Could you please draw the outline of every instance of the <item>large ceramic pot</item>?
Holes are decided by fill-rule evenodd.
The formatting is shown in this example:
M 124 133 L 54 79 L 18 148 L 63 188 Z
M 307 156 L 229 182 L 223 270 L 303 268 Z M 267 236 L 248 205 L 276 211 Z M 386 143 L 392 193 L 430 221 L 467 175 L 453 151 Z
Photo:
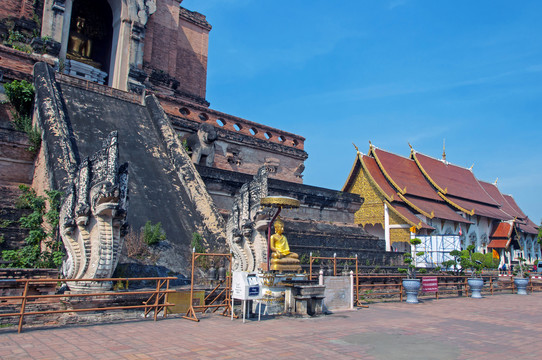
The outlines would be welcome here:
M 421 284 L 420 279 L 404 279 L 402 280 L 403 288 L 404 288 L 407 295 L 407 299 L 406 302 L 409 303 L 418 303 L 418 292 L 420 288 Z
M 514 283 L 517 289 L 517 294 L 522 295 L 527 295 L 527 291 L 526 289 L 529 282 L 529 279 L 527 278 L 514 278 Z
M 481 291 L 482 288 L 484 284 L 484 282 L 482 278 L 468 278 L 467 281 L 471 291 L 471 297 L 474 298 L 482 298 Z

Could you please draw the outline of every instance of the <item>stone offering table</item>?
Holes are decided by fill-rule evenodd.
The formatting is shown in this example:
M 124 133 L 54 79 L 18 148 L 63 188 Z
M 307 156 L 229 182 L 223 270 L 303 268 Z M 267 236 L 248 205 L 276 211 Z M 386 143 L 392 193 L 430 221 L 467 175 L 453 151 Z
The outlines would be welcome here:
M 316 281 L 304 280 L 293 280 L 285 280 L 279 284 L 285 286 L 284 309 L 286 314 L 289 314 L 305 316 L 313 316 L 323 314 L 323 305 L 325 285 L 318 285 Z

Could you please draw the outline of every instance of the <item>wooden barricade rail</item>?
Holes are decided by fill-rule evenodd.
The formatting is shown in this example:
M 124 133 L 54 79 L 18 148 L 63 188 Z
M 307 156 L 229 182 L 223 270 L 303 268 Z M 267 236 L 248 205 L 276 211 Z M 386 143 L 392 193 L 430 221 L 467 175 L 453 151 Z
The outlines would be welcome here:
M 231 286 L 232 254 L 208 253 L 197 253 L 193 250 L 192 255 L 191 291 L 190 292 L 190 305 L 185 315 L 183 318 L 197 322 L 200 322 L 196 314 L 198 312 L 204 312 L 211 309 L 215 312 L 220 308 L 224 308 L 222 315 L 225 316 L 230 316 L 233 312 L 231 301 Z M 202 305 L 193 305 L 194 293 L 194 278 L 196 266 L 196 260 L 201 257 L 215 257 L 228 259 L 229 267 L 228 274 L 205 298 Z
M 15 313 L 0 313 L 0 317 L 19 317 L 18 326 L 18 334 L 22 331 L 24 317 L 31 315 L 56 314 L 65 313 L 133 309 L 144 308 L 145 318 L 150 311 L 154 311 L 154 321 L 156 321 L 159 313 L 163 310 L 163 318 L 167 317 L 166 307 L 175 305 L 167 302 L 167 295 L 176 291 L 168 289 L 170 280 L 176 280 L 176 277 L 149 277 L 145 278 L 113 278 L 91 279 L 7 279 L 1 281 L 24 284 L 22 296 L 0 296 L 0 302 L 4 302 L 8 300 L 21 300 L 20 311 Z M 157 281 L 156 290 L 98 292 L 66 294 L 41 294 L 37 295 L 29 294 L 29 284 L 50 283 L 91 282 L 117 282 L 119 281 Z M 74 298 L 104 296 L 109 296 L 114 295 L 119 296 L 140 295 L 143 294 L 150 294 L 150 297 L 140 305 L 118 306 L 83 308 L 59 310 L 26 311 L 27 301 L 31 300 L 57 298 L 61 299 L 68 298 Z M 165 284 L 166 289 L 162 289 Z

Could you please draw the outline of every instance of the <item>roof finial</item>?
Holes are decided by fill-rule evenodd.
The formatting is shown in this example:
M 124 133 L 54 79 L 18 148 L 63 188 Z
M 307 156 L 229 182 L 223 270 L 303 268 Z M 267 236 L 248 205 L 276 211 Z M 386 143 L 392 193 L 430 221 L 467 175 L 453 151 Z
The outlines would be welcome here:
M 475 163 L 474 163 L 470 166 L 469 170 L 472 171 L 473 168 Z
M 442 160 L 445 161 L 446 161 L 445 145 L 445 139 L 443 139 L 443 149 Z
M 498 182 L 498 176 L 494 182 L 494 185 L 497 186 Z
M 358 148 L 355 144 L 356 143 L 352 143 L 355 148 L 357 152 L 358 153 L 359 153 L 359 149 Z
M 370 149 L 374 148 L 373 147 L 373 146 L 370 140 L 369 141 Z
M 409 141 L 408 144 L 411 150 L 413 150 L 413 147 L 410 143 Z

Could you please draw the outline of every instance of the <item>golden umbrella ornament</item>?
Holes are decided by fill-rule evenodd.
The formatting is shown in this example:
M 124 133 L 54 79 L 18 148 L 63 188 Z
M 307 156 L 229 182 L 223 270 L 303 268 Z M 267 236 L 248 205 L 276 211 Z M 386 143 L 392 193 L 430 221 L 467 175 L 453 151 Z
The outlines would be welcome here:
M 260 203 L 261 207 L 270 207 L 278 209 L 270 222 L 269 222 L 268 226 L 267 243 L 268 247 L 267 256 L 267 269 L 269 269 L 270 247 L 271 227 L 283 208 L 299 208 L 300 204 L 299 200 L 291 197 L 281 196 L 268 196 L 260 199 Z

